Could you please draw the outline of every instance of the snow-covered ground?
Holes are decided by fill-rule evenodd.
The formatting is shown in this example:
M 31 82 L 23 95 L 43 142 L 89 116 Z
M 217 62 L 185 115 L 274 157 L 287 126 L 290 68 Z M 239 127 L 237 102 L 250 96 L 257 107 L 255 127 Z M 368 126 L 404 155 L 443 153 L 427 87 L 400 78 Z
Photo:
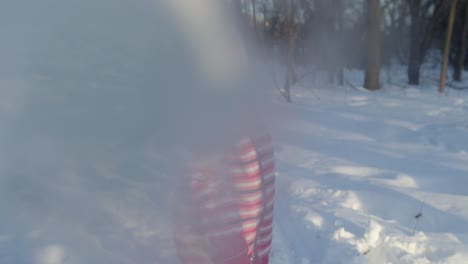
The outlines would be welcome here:
M 358 72 L 348 72 L 347 79 L 354 84 L 345 87 L 329 86 L 317 81 L 317 76 L 310 76 L 293 89 L 293 104 L 286 104 L 275 92 L 274 109 L 279 121 L 274 131 L 278 168 L 274 239 L 272 254 L 272 264 L 339 263 L 467 263 L 468 257 L 468 116 L 468 91 L 449 89 L 446 95 L 438 95 L 435 84 L 428 81 L 422 87 L 406 87 L 397 77 L 394 84 L 386 84 L 381 91 L 371 92 L 358 88 L 363 76 Z M 35 96 L 29 104 L 27 93 L 22 95 L 19 83 L 11 81 L 11 86 L 3 85 L 1 145 L 0 212 L 0 263 L 31 264 L 130 263 L 176 263 L 167 200 L 170 195 L 164 166 L 168 161 L 168 156 L 152 143 L 151 128 L 146 132 L 120 130 L 126 126 L 110 122 L 76 130 L 82 124 L 89 126 L 102 117 L 93 115 L 62 93 L 45 93 Z M 404 78 L 404 68 L 398 68 L 395 76 Z M 123 108 L 131 107 L 135 102 L 124 100 Z M 64 119 L 76 115 L 76 121 Z M 5 74 L 2 83 L 9 82 Z
M 354 73 L 346 77 L 356 83 L 354 87 L 326 87 L 312 84 L 316 78 L 312 77 L 294 88 L 294 103 L 290 105 L 279 103 L 279 111 L 283 113 L 285 122 L 277 129 L 278 189 L 276 213 L 276 228 L 273 255 L 273 264 L 301 263 L 468 263 L 468 134 L 468 91 L 449 89 L 447 95 L 438 95 L 435 83 L 427 82 L 422 88 L 387 85 L 379 92 L 370 92 L 359 88 L 361 75 Z M 394 76 L 404 78 L 404 68 L 398 69 Z
M 159 1 L 96 0 L 80 1 L 31 1 L 6 0 L 0 11 L 0 120 L 0 264 L 116 264 L 177 263 L 172 242 L 169 200 L 173 176 L 168 168 L 181 153 L 168 148 L 187 134 L 183 128 L 197 123 L 191 118 L 184 117 L 189 125 L 179 126 L 184 115 L 192 110 L 197 83 L 193 81 L 200 65 L 187 62 L 190 52 L 184 49 L 186 42 L 171 26 L 168 12 L 153 5 Z M 317 76 L 309 76 L 293 89 L 293 104 L 285 104 L 271 84 L 266 85 L 274 95 L 274 119 L 279 120 L 273 131 L 277 154 L 278 174 L 272 264 L 369 263 L 468 263 L 468 90 L 449 89 L 447 96 L 436 93 L 437 68 L 430 66 L 423 67 L 423 84 L 419 87 L 406 87 L 405 67 L 397 66 L 382 73 L 383 90 L 373 92 L 361 90 L 362 72 L 347 72 L 346 80 L 353 84 L 345 87 L 328 86 Z

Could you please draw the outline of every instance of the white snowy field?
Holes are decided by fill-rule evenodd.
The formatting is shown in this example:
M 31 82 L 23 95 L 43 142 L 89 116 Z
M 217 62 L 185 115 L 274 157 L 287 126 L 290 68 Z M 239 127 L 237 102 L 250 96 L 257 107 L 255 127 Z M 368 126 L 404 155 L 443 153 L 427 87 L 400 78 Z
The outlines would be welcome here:
M 200 115 L 211 114 L 211 120 L 221 121 L 230 108 L 215 100 L 218 94 L 205 88 L 206 80 L 198 75 L 232 72 L 219 66 L 232 61 L 219 61 L 203 43 L 198 43 L 217 63 L 198 61 L 211 57 L 196 52 L 180 31 L 178 20 L 159 5 L 160 1 L 97 0 L 63 1 L 4 0 L 0 9 L 0 117 L 0 264 L 122 264 L 177 263 L 172 240 L 170 211 L 171 183 L 176 177 L 169 168 L 178 165 L 181 152 L 172 146 L 197 140 L 187 129 L 198 131 Z M 278 169 L 274 240 L 272 264 L 371 263 L 468 263 L 468 91 L 450 89 L 443 97 L 436 92 L 437 69 L 424 67 L 422 86 L 407 88 L 403 66 L 382 73 L 383 90 L 371 93 L 359 88 L 328 86 L 317 76 L 309 76 L 293 89 L 293 104 L 285 104 L 271 84 L 266 85 L 274 95 L 274 119 L 279 120 L 272 132 L 276 147 Z M 348 71 L 346 79 L 356 87 L 362 83 L 362 73 Z M 205 95 L 217 94 L 207 100 Z
M 312 76 L 294 88 L 294 103 L 290 105 L 280 103 L 278 107 L 287 121 L 277 129 L 278 194 L 276 198 L 276 228 L 272 264 L 291 263 L 468 263 L 468 133 L 468 92 L 448 88 L 447 95 L 438 95 L 435 81 L 424 80 L 422 87 L 404 87 L 404 68 L 397 68 L 391 77 L 400 87 L 388 84 L 381 91 L 371 92 L 358 88 L 363 76 L 356 73 L 348 73 L 347 79 L 354 81 L 354 87 L 327 87 L 314 83 L 317 78 Z M 424 74 L 432 73 L 435 79 L 438 71 L 429 69 Z
M 328 86 L 312 75 L 293 89 L 293 104 L 287 104 L 274 92 L 274 109 L 279 121 L 273 132 L 276 148 L 278 172 L 272 264 L 357 263 L 467 263 L 468 257 L 468 107 L 468 91 L 449 89 L 446 95 L 439 95 L 433 82 L 427 81 L 420 87 L 404 87 L 404 67 L 395 72 L 397 86 L 386 84 L 381 91 L 370 92 L 358 87 L 363 76 L 358 72 L 348 72 L 346 78 L 359 88 Z M 64 93 L 44 93 L 28 99 L 28 92 L 20 95 L 8 87 L 22 87 L 11 81 L 12 86 L 3 85 L 1 126 L 0 193 L 0 264 L 177 263 L 172 242 L 172 228 L 168 205 L 170 175 L 165 175 L 165 165 L 171 163 L 168 153 L 151 134 L 158 129 L 150 125 L 142 131 L 142 125 L 153 116 L 143 116 L 129 127 L 129 119 L 124 116 L 106 121 L 110 113 L 126 113 L 135 117 L 143 112 L 127 109 L 136 105 L 137 99 L 115 99 L 124 104 L 108 110 L 80 104 L 93 102 L 86 89 L 78 101 Z

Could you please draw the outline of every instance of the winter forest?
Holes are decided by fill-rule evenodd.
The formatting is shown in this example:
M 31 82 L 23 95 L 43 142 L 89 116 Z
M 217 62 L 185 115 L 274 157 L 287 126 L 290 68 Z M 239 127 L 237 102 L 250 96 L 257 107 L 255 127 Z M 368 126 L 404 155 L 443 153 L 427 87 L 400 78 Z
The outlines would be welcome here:
M 440 92 L 443 92 L 447 84 L 446 67 L 450 66 L 452 75 L 448 79 L 448 85 L 458 87 L 455 82 L 462 82 L 462 71 L 468 67 L 465 53 L 466 39 L 468 20 L 464 1 L 338 1 L 298 1 L 253 0 L 251 1 L 236 1 L 242 29 L 250 33 L 262 58 L 267 60 L 278 59 L 287 69 L 285 84 L 281 83 L 285 97 L 289 101 L 289 88 L 299 79 L 296 68 L 307 68 L 309 73 L 324 73 L 330 84 L 347 85 L 347 81 L 344 76 L 344 69 L 358 69 L 365 72 L 365 79 L 363 85 L 366 89 L 373 90 L 379 89 L 383 81 L 380 76 L 390 67 L 400 65 L 406 67 L 407 85 L 419 85 L 424 79 L 422 66 L 426 64 L 436 67 L 444 66 L 444 75 L 432 75 L 433 82 L 440 79 Z M 388 77 L 387 82 L 392 82 L 394 78 Z
M 48 0 L 1 0 L 0 13 L 0 264 L 417 264 L 468 264 L 468 14 L 468 0 Z

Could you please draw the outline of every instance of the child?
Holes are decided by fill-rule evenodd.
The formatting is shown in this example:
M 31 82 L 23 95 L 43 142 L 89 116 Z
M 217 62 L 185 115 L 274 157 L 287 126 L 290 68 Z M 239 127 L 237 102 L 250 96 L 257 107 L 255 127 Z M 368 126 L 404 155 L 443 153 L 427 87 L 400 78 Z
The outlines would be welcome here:
M 178 183 L 176 194 L 174 225 L 175 240 L 179 258 L 183 264 L 267 264 L 272 238 L 275 168 L 272 145 L 270 136 L 258 127 L 258 121 L 266 121 L 261 117 L 260 96 L 255 96 L 255 84 L 245 77 L 248 73 L 245 57 L 241 43 L 236 37 L 235 31 L 223 8 L 222 1 L 212 0 L 195 1 L 175 0 L 166 0 L 166 4 L 186 37 L 195 62 L 193 72 L 201 75 L 200 83 L 193 82 L 179 85 L 184 92 L 177 99 L 170 120 L 177 123 L 175 132 L 180 132 L 175 137 L 183 149 L 189 149 L 198 156 L 190 158 L 184 172 L 177 174 L 183 176 L 174 178 Z M 183 74 L 176 81 L 185 81 L 188 77 Z M 177 88 L 168 91 L 178 93 Z
M 191 172 L 185 180 L 185 187 L 182 187 L 181 199 L 178 201 L 175 220 L 175 238 L 179 257 L 182 263 L 199 264 L 268 264 L 269 253 L 271 248 L 274 198 L 275 186 L 275 167 L 273 149 L 270 136 L 266 133 L 260 133 L 256 135 L 243 137 L 231 147 L 222 157 L 218 156 L 200 158 L 191 165 Z

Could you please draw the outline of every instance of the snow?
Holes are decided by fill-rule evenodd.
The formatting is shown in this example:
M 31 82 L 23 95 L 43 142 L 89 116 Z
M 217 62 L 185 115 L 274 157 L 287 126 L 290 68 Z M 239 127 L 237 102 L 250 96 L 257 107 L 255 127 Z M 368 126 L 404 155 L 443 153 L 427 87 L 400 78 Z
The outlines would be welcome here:
M 340 87 L 324 84 L 318 85 L 314 79 L 304 81 L 292 89 L 295 95 L 293 104 L 289 105 L 278 100 L 277 105 L 284 121 L 275 131 L 277 139 L 278 189 L 276 213 L 275 238 L 283 241 L 274 244 L 273 263 L 462 263 L 467 261 L 468 192 L 465 187 L 468 182 L 468 142 L 467 91 L 449 89 L 443 96 L 437 93 L 436 83 L 427 83 L 419 87 L 408 87 L 403 83 L 396 85 L 385 83 L 382 91 L 372 92 L 359 88 L 362 76 L 358 71 L 348 71 L 346 77 L 354 82 L 353 86 Z M 396 67 L 394 79 L 404 79 L 404 67 Z
M 293 88 L 293 104 L 287 104 L 274 92 L 274 114 L 280 119 L 273 130 L 278 168 L 274 239 L 271 260 L 272 264 L 353 263 L 465 263 L 468 256 L 468 136 L 468 91 L 448 89 L 447 95 L 438 95 L 435 84 L 428 83 L 420 87 L 408 87 L 386 83 L 381 91 L 372 92 L 347 86 L 341 87 L 318 83 L 310 77 Z M 67 93 L 50 92 L 31 98 L 28 89 L 29 78 L 18 79 L 2 74 L 4 97 L 1 101 L 2 151 L 0 156 L 1 182 L 0 263 L 50 264 L 75 263 L 177 263 L 172 238 L 168 200 L 171 196 L 166 167 L 172 157 L 186 155 L 182 149 L 162 150 L 157 139 L 145 135 L 138 140 L 123 133 L 106 134 L 120 126 L 107 129 L 96 124 L 85 109 L 76 106 Z M 84 124 L 95 124 L 97 130 L 87 128 L 76 134 L 76 126 L 63 121 L 63 116 L 73 116 L 79 113 Z M 348 70 L 347 76 L 357 88 L 363 74 Z M 136 101 L 117 100 L 128 111 Z M 98 81 L 93 89 L 103 89 Z M 63 109 L 60 114 L 50 110 Z
M 182 149 L 168 146 L 181 140 L 197 119 L 183 117 L 197 105 L 193 101 L 199 90 L 168 89 L 175 87 L 194 87 L 198 84 L 188 55 L 182 52 L 185 41 L 174 33 L 164 11 L 155 8 L 156 1 L 101 0 L 97 1 L 22 1 L 11 0 L 0 12 L 1 57 L 0 74 L 0 264 L 177 263 L 172 238 L 172 222 L 169 203 L 175 194 L 169 187 L 174 176 L 168 166 L 185 162 L 180 158 L 189 155 Z M 271 84 L 267 84 L 273 94 L 274 118 L 278 120 L 273 130 L 278 168 L 272 264 L 360 263 L 429 263 L 462 264 L 468 261 L 468 91 L 458 88 L 468 86 L 465 82 L 441 96 L 437 92 L 435 77 L 439 68 L 424 64 L 421 87 L 406 86 L 405 66 L 385 67 L 382 72 L 383 90 L 370 92 L 360 87 L 363 79 L 361 70 L 346 71 L 347 86 L 325 84 L 319 74 L 310 75 L 293 88 L 293 104 L 286 104 Z M 267 66 L 266 78 L 271 79 L 271 67 Z

